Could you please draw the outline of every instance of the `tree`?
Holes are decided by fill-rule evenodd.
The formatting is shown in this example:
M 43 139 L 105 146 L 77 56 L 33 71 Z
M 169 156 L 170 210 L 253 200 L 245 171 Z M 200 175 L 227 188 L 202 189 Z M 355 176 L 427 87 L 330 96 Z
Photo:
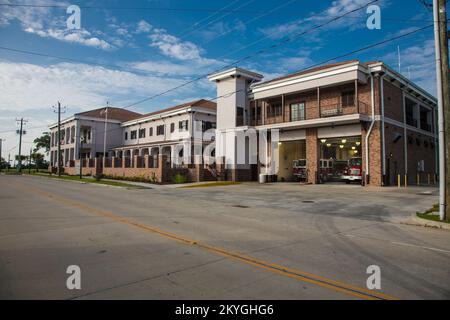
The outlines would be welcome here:
M 48 154 L 50 150 L 50 139 L 51 141 L 50 133 L 46 132 L 44 132 L 42 136 L 35 139 L 33 142 L 35 145 L 35 147 L 33 151 L 36 153 L 41 149 L 44 149 L 46 154 Z
M 44 159 L 44 155 L 40 153 L 36 152 L 35 152 L 31 154 L 31 159 L 32 161 L 38 169 L 43 169 L 49 167 Z

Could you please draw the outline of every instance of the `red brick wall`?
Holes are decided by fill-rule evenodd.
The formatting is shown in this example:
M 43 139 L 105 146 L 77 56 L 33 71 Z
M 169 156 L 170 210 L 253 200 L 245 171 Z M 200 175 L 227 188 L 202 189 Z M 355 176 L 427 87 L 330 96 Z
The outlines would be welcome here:
M 384 111 L 385 117 L 401 122 L 403 122 L 403 99 L 402 90 L 394 85 L 387 81 L 383 81 L 384 85 Z

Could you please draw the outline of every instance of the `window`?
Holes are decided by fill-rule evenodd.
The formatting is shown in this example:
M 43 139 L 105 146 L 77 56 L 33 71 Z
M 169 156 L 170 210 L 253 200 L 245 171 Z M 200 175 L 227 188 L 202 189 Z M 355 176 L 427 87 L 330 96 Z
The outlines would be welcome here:
M 153 136 L 153 127 L 150 127 L 149 130 L 149 136 Z
M 204 132 L 210 129 L 215 129 L 216 127 L 216 123 L 210 122 L 211 121 L 206 121 L 202 123 L 202 131 Z
M 135 140 L 137 137 L 137 130 L 132 130 L 134 131 L 131 131 L 130 135 L 130 139 L 133 140 Z
M 345 107 L 354 106 L 355 104 L 355 91 L 351 90 L 353 91 L 347 91 L 342 93 L 341 97 L 342 101 L 342 106 Z
M 244 109 L 241 107 L 237 107 L 236 112 L 236 125 L 237 127 L 245 125 L 244 124 Z
M 281 103 L 275 103 L 277 104 L 273 104 L 269 105 L 268 110 L 268 117 L 277 117 L 282 115 L 282 107 Z
M 431 131 L 431 124 L 430 126 L 431 120 L 431 111 L 426 108 L 422 107 L 420 107 L 420 127 L 422 130 Z
M 164 125 L 158 125 L 157 127 L 157 131 L 156 133 L 158 136 L 163 135 L 164 135 Z
M 183 120 L 185 121 L 179 121 L 179 131 L 187 131 L 188 129 L 188 120 Z
M 171 123 L 170 126 L 170 131 L 172 134 L 175 130 L 175 123 Z
M 128 140 L 128 132 L 125 132 L 125 140 Z
M 146 130 L 145 128 L 143 129 L 139 129 L 139 138 L 145 138 L 146 134 Z
M 418 124 L 416 119 L 415 118 L 414 114 L 415 114 L 414 110 L 416 109 L 417 104 L 413 101 L 411 99 L 405 98 L 405 107 L 406 119 L 406 123 L 411 126 L 417 127 Z
M 305 120 L 305 103 L 303 102 L 299 103 L 293 104 L 290 105 L 290 111 L 291 121 L 298 121 Z

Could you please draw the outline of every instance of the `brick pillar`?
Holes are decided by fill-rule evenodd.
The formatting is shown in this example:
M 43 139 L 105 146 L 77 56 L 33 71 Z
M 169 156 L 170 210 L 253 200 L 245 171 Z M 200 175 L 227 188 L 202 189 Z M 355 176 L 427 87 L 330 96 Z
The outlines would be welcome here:
M 150 159 L 149 155 L 145 155 L 144 158 L 144 167 L 148 169 L 149 167 L 150 169 Z
M 139 156 L 135 155 L 133 157 L 133 168 L 137 168 L 138 166 L 138 157 Z
M 111 160 L 111 168 L 115 168 L 116 157 L 112 157 Z
M 168 174 L 168 170 L 169 168 L 170 171 L 170 167 L 168 168 L 167 157 L 167 155 L 159 154 L 158 157 L 158 170 L 160 174 L 160 182 L 162 183 L 166 182 L 166 180 L 170 178 L 167 174 Z
M 306 129 L 306 157 L 307 163 L 308 183 L 317 184 L 317 178 L 319 166 L 319 146 L 318 142 L 317 129 L 313 128 L 310 129 Z
M 200 155 L 201 156 L 194 156 L 195 172 L 195 177 L 196 182 L 199 182 L 204 181 L 204 166 L 202 162 L 202 158 L 204 158 Z

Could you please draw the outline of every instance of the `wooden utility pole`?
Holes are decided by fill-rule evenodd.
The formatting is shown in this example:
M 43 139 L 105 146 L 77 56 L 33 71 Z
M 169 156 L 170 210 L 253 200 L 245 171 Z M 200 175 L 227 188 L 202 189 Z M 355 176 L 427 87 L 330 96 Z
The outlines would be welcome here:
M 450 208 L 448 204 L 450 203 L 450 140 L 448 134 L 450 131 L 450 91 L 448 51 L 448 34 L 447 27 L 446 0 L 433 0 L 433 9 L 434 13 L 436 61 L 437 87 L 439 119 L 439 161 L 440 183 L 440 199 L 439 203 L 440 215 L 440 219 L 443 220 L 450 216 Z
M 444 135 L 445 151 L 445 168 L 446 178 L 445 182 L 446 186 L 446 192 L 445 196 L 446 200 L 446 208 L 443 220 L 450 217 L 450 206 L 447 205 L 450 203 L 450 141 L 449 137 L 450 129 L 450 86 L 449 71 L 448 32 L 447 27 L 446 0 L 439 0 L 439 17 L 440 31 L 441 53 L 442 86 L 443 92 L 444 121 L 445 131 Z
M 58 137 L 57 144 L 57 172 L 58 176 L 61 176 L 62 167 L 61 164 L 62 157 L 61 152 L 61 109 L 61 104 L 58 100 L 58 105 L 57 110 L 54 111 L 58 114 L 58 123 L 57 139 Z M 64 110 L 63 113 L 65 112 Z
M 22 145 L 22 135 L 25 134 L 23 127 L 24 122 L 28 122 L 27 121 L 22 118 L 20 119 L 16 119 L 16 121 L 20 122 L 20 129 L 17 133 L 19 134 L 19 146 L 18 165 L 18 171 L 20 174 L 22 167 L 22 157 L 21 153 Z

